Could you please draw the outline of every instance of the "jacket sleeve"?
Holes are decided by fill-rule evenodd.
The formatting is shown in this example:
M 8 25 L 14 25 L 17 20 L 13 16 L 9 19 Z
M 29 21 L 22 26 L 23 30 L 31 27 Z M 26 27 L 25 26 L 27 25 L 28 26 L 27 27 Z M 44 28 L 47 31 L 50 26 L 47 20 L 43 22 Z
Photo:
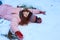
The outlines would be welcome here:
M 36 9 L 27 9 L 29 10 L 34 14 L 41 14 L 45 15 L 45 11 L 40 10 Z
M 41 18 L 34 15 L 32 15 L 30 19 L 30 22 L 37 23 L 42 23 L 42 19 Z
M 18 27 L 18 23 L 19 23 L 17 19 L 15 18 L 14 17 L 11 21 L 11 29 L 15 34 L 18 38 L 20 40 L 24 39 L 23 38 L 23 34 L 19 31 Z
M 27 9 L 29 10 L 34 14 L 40 14 L 40 10 L 36 9 Z
M 33 13 L 32 16 L 30 18 L 30 22 L 34 23 L 36 19 L 36 17 Z
M 14 17 L 11 21 L 10 28 L 14 33 L 17 31 L 19 31 L 18 26 L 18 20 L 15 18 Z

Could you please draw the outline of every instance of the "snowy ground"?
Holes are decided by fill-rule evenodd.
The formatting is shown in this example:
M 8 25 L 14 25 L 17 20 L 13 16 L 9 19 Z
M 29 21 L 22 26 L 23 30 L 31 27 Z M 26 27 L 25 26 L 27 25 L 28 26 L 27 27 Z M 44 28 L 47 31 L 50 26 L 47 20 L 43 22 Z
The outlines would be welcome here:
M 8 4 L 13 6 L 14 7 L 18 6 L 16 5 L 21 5 L 26 4 L 28 6 L 33 6 L 41 10 L 45 10 L 46 11 L 46 15 L 36 15 L 42 18 L 43 22 L 41 24 L 31 23 L 27 26 L 23 27 L 19 27 L 20 31 L 22 32 L 24 36 L 24 40 L 60 40 L 60 20 L 59 22 L 60 18 L 60 5 L 59 7 L 60 3 L 60 0 L 0 0 L 4 3 L 2 4 Z M 0 23 L 0 36 L 0 40 L 9 40 L 9 39 L 3 36 L 1 36 L 1 34 L 7 34 L 10 27 L 9 26 L 10 22 L 6 20 L 2 19 L 3 20 L 5 21 L 2 23 Z M 0 19 L 0 21 L 1 21 L 1 20 Z

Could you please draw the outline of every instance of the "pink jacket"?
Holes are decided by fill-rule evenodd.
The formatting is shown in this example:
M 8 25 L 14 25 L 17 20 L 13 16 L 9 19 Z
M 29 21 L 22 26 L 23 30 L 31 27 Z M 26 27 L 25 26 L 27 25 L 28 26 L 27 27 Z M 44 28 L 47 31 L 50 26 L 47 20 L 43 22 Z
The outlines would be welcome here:
M 18 27 L 18 23 L 22 20 L 19 18 L 19 11 L 20 11 L 24 8 L 15 8 L 9 5 L 4 4 L 6 5 L 1 5 L 0 8 L 0 17 L 5 19 L 11 21 L 10 27 L 13 32 L 16 33 L 14 32 L 19 31 Z M 39 13 L 39 10 L 32 9 L 28 9 L 33 13 Z M 33 20 L 33 19 L 32 18 L 32 20 Z
M 11 21 L 10 27 L 14 33 L 17 31 L 19 31 L 18 26 L 18 24 L 20 20 L 18 13 L 20 11 L 16 8 L 13 7 L 9 5 L 4 4 L 6 5 L 1 5 L 0 8 L 0 17 L 5 19 Z M 15 14 L 14 15 L 14 13 L 15 13 Z

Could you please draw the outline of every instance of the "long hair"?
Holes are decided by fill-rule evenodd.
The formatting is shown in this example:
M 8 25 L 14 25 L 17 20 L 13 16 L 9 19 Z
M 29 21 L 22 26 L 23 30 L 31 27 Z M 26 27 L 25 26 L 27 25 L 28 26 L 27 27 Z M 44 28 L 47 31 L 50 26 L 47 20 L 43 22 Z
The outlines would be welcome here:
M 32 12 L 31 12 L 27 9 L 25 9 L 19 12 L 19 16 L 21 20 L 22 21 L 18 24 L 23 25 L 28 24 L 31 16 L 32 16 Z M 23 12 L 29 12 L 29 15 L 26 17 L 24 17 Z

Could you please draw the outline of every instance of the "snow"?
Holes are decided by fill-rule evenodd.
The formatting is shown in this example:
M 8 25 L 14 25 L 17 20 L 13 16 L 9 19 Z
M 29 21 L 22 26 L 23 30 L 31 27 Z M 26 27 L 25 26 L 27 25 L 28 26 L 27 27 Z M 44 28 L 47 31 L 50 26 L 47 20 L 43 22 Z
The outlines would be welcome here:
M 23 26 L 19 27 L 19 28 L 21 32 L 22 32 L 24 36 L 24 40 L 60 40 L 60 17 L 59 19 L 60 15 L 60 0 L 0 0 L 4 3 L 2 4 L 8 4 L 14 6 L 12 7 L 16 7 L 18 5 L 23 5 L 24 4 L 28 6 L 33 6 L 41 10 L 42 10 L 46 11 L 46 15 L 37 15 L 37 16 L 42 18 L 43 22 L 41 24 L 33 23 L 29 23 L 29 25 L 25 26 L 21 27 Z M 6 20 L 3 20 L 4 22 L 0 24 L 0 40 L 9 40 L 9 39 L 1 35 L 2 34 L 7 34 L 10 28 L 9 26 L 10 22 Z

